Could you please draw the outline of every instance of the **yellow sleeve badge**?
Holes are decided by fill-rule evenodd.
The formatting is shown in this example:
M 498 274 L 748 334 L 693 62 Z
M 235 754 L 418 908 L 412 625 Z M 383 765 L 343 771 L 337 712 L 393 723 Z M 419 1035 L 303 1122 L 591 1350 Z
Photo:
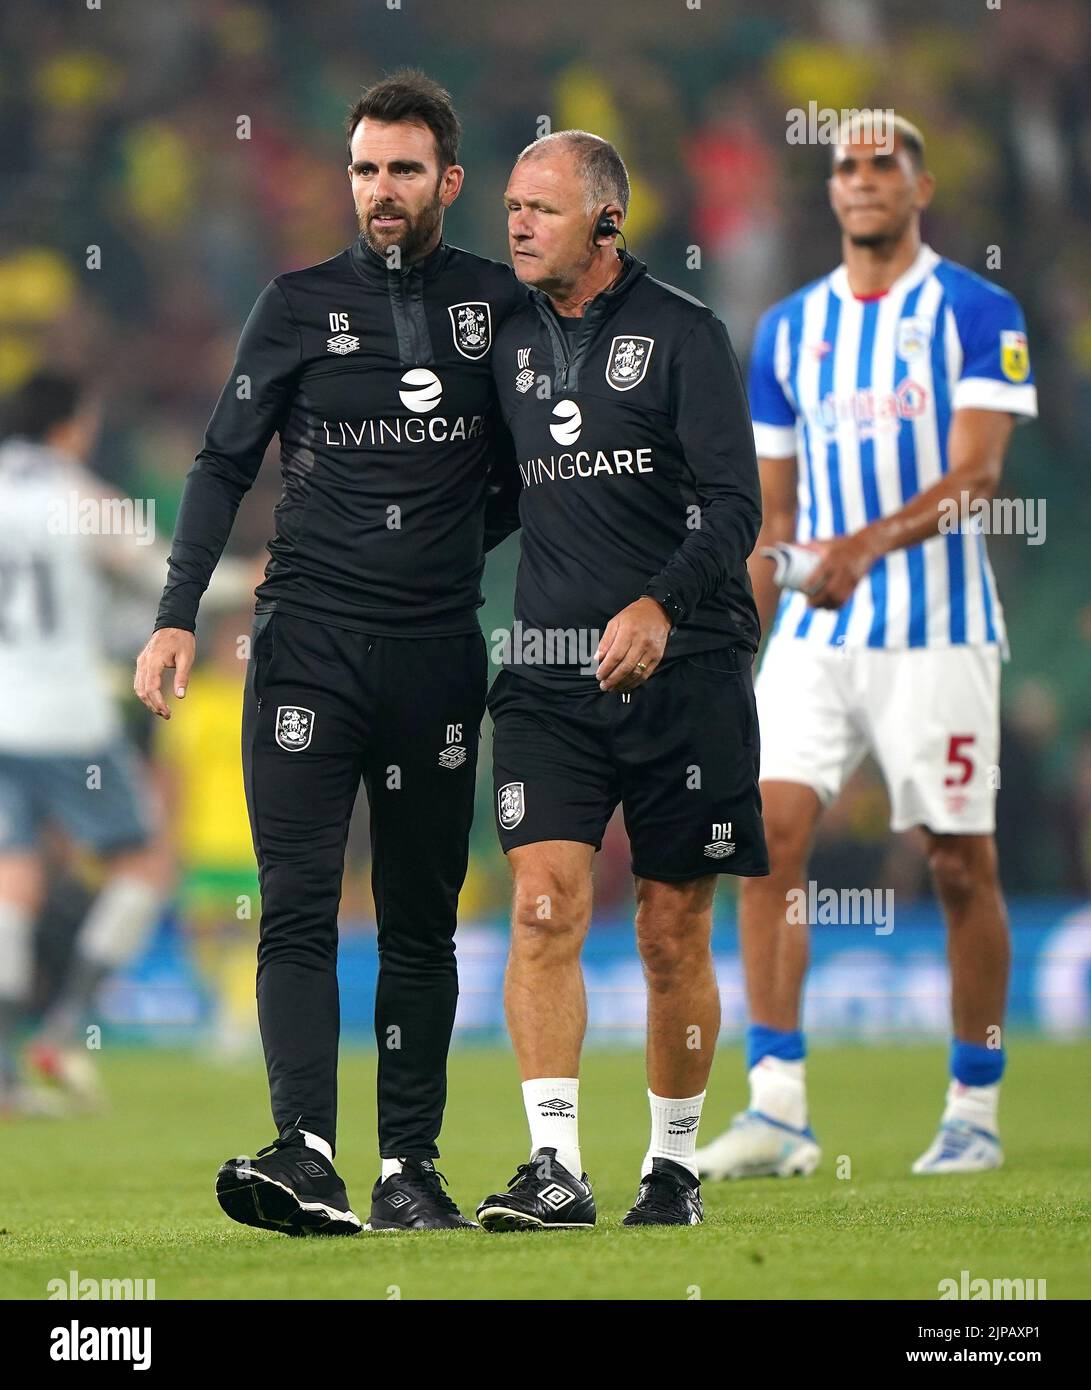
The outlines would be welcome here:
M 1004 375 L 1012 382 L 1020 383 L 1026 380 L 1030 372 L 1029 353 L 1026 335 L 1018 331 L 1002 331 L 1000 335 L 1000 364 Z

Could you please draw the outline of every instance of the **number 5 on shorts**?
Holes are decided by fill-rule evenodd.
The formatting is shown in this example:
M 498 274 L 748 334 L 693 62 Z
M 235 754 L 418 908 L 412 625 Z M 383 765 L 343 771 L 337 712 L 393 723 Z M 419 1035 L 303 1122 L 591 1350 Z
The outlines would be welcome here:
M 963 747 L 970 747 L 976 742 L 976 735 L 954 735 L 950 737 L 947 755 L 947 763 L 960 770 L 961 775 L 949 775 L 943 784 L 948 787 L 965 786 L 972 778 L 974 767 L 972 757 L 966 752 L 961 751 Z

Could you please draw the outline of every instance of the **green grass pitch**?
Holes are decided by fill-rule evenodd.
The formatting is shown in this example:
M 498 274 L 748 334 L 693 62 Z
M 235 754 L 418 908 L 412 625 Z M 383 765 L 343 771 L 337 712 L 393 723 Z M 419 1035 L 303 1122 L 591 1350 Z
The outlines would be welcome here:
M 183 1053 L 107 1052 L 103 1064 L 113 1108 L 94 1118 L 0 1122 L 0 1170 L 10 1177 L 0 1216 L 0 1296 L 42 1300 L 52 1277 L 154 1278 L 156 1298 L 490 1299 L 765 1298 L 934 1299 L 945 1277 L 1046 1279 L 1049 1300 L 1091 1296 L 1088 1135 L 1091 1048 L 1017 1039 L 1011 1044 L 1001 1114 L 1007 1161 L 1000 1171 L 966 1178 L 913 1178 L 908 1165 L 932 1138 L 945 1083 L 945 1049 L 936 1046 L 816 1047 L 808 1065 L 813 1120 L 825 1154 L 814 1178 L 707 1184 L 705 1225 L 693 1229 L 630 1231 L 618 1224 L 634 1193 L 647 1127 L 642 1057 L 636 1052 L 588 1051 L 581 1091 L 583 1154 L 600 1209 L 595 1231 L 494 1236 L 475 1232 L 299 1241 L 235 1225 L 220 1212 L 212 1192 L 217 1165 L 228 1156 L 254 1151 L 272 1137 L 261 1061 L 229 1068 Z M 525 1128 L 514 1063 L 505 1048 L 463 1048 L 453 1054 L 442 1169 L 464 1211 L 504 1183 L 525 1155 Z M 358 1214 L 365 1220 L 374 1176 L 373 1055 L 352 1051 L 342 1060 L 339 1166 Z M 738 1046 L 721 1050 L 705 1112 L 704 1136 L 714 1135 L 745 1098 Z M 837 1177 L 839 1156 L 851 1163 L 851 1177 Z

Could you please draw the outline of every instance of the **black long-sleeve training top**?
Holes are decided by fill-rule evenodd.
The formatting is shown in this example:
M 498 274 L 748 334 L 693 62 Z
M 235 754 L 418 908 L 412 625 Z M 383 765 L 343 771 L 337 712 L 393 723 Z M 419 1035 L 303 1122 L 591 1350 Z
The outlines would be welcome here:
M 420 263 L 396 271 L 361 239 L 324 263 L 276 277 L 262 292 L 242 331 L 235 364 L 207 427 L 204 444 L 187 477 L 171 548 L 169 572 L 155 626 L 195 629 L 198 604 L 227 540 L 241 499 L 255 478 L 273 433 L 280 434 L 282 487 L 264 580 L 257 588 L 257 612 L 274 609 L 359 631 L 426 636 L 472 631 L 480 602 L 487 478 L 496 458 L 510 455 L 510 441 L 497 413 L 489 360 L 495 331 L 526 295 L 510 268 L 442 243 Z
M 536 679 L 592 681 L 585 658 L 561 633 L 603 632 L 612 616 L 646 593 L 662 603 L 674 625 L 663 660 L 732 644 L 756 650 L 761 634 L 746 565 L 762 521 L 760 491 L 750 415 L 738 365 L 723 322 L 699 301 L 648 276 L 645 265 L 624 252 L 622 276 L 613 288 L 596 296 L 579 320 L 560 320 L 547 297 L 537 292 L 507 320 L 497 336 L 492 362 L 503 413 L 512 434 L 522 487 L 517 504 L 523 532 L 515 605 L 517 639 L 508 668 Z

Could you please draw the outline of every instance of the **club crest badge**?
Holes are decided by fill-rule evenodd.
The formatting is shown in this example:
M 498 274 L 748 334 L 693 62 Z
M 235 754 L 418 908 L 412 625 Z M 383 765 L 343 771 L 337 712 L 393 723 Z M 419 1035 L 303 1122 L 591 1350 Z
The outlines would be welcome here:
M 643 380 L 652 354 L 654 339 L 648 337 L 628 335 L 613 338 L 606 368 L 606 378 L 610 386 L 616 390 L 623 391 L 631 389 Z
M 480 359 L 487 353 L 491 345 L 491 312 L 488 302 L 468 302 L 450 306 L 448 310 L 451 319 L 454 343 L 461 355 L 472 360 Z
M 523 820 L 525 809 L 523 782 L 512 782 L 501 787 L 497 793 L 499 822 L 502 829 L 511 831 Z
M 899 321 L 897 326 L 896 349 L 897 355 L 904 360 L 912 360 L 928 350 L 931 340 L 931 332 L 932 326 L 930 320 L 920 317 L 907 317 Z
M 311 741 L 315 716 L 313 710 L 292 706 L 279 706 L 277 712 L 275 736 L 278 745 L 288 751 L 300 751 L 308 747 Z

